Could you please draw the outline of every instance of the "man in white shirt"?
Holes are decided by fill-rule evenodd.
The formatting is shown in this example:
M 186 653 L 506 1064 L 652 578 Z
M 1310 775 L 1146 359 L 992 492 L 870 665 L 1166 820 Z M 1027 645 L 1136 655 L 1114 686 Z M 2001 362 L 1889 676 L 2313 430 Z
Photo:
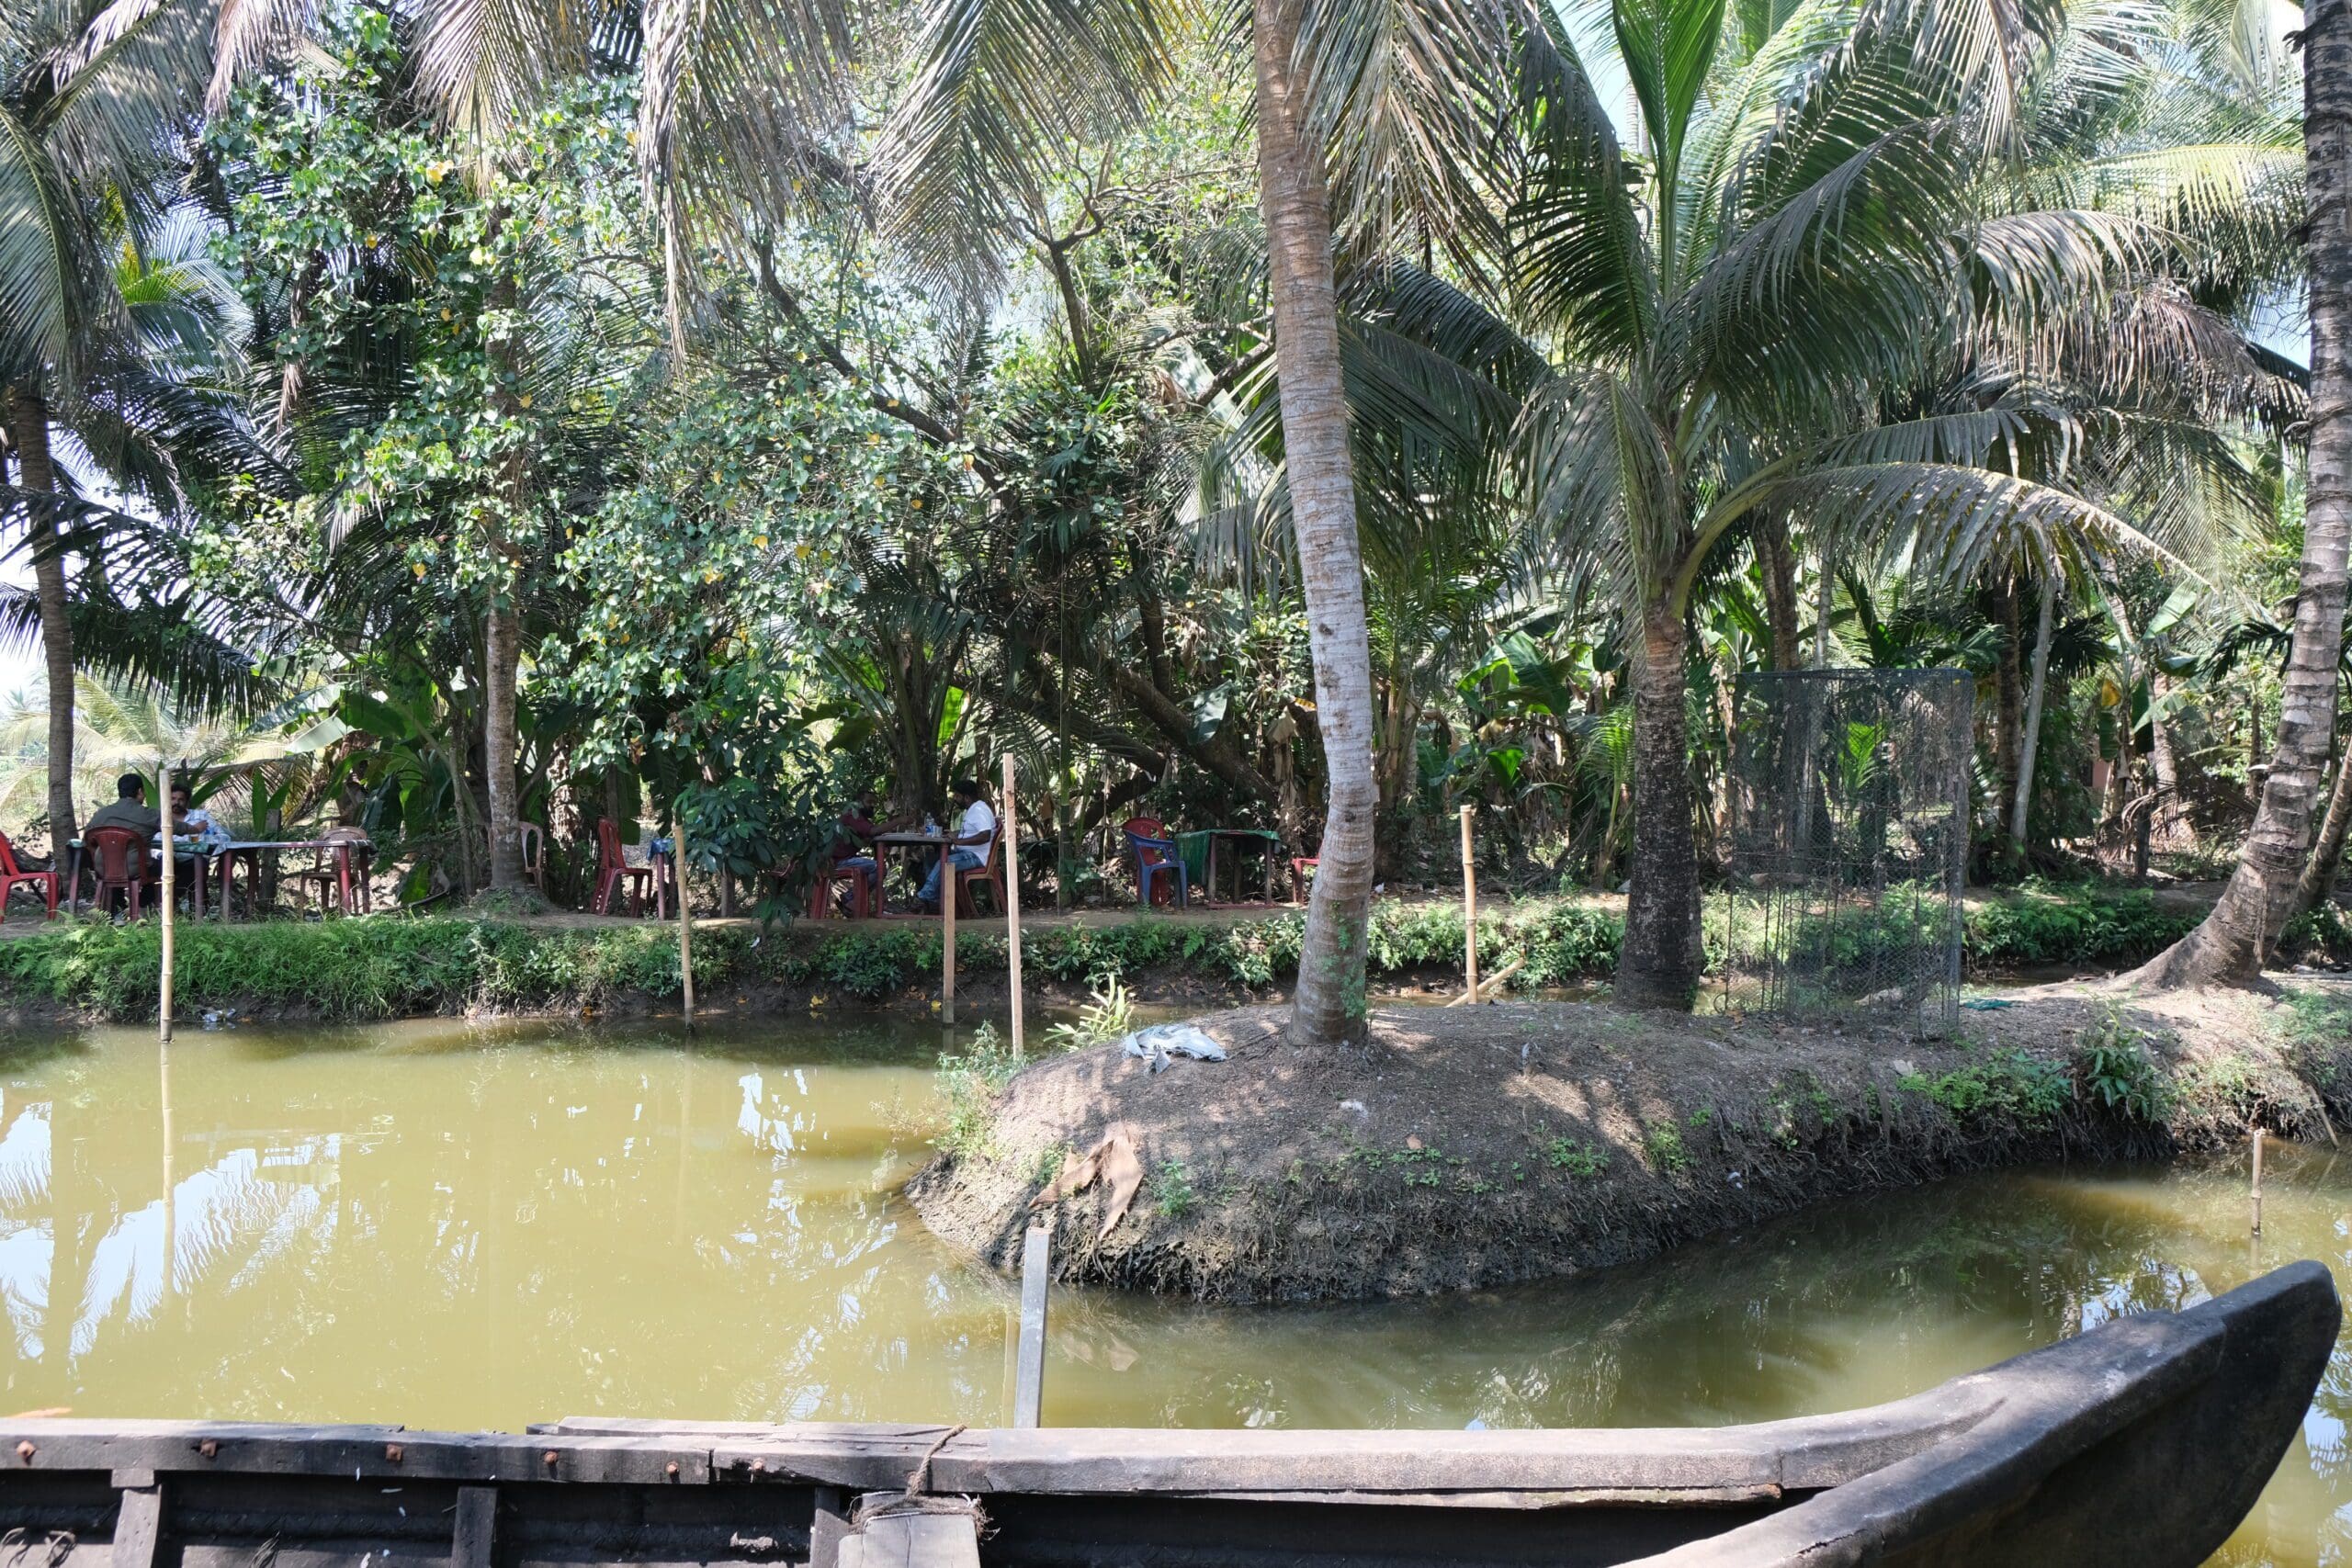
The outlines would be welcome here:
M 984 797 L 980 784 L 967 778 L 955 781 L 950 790 L 962 814 L 946 858 L 933 866 L 919 895 L 926 909 L 936 912 L 940 906 L 942 865 L 948 859 L 959 869 L 976 869 L 985 863 L 987 846 L 998 829 L 998 818 Z

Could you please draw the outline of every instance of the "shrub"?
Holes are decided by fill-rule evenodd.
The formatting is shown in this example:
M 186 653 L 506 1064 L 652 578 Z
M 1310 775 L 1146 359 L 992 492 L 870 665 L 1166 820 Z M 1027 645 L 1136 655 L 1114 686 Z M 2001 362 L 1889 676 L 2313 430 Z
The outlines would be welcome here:
M 1645 1125 L 1644 1145 L 1645 1160 L 1654 1171 L 1668 1175 L 1680 1173 L 1688 1169 L 1690 1162 L 1678 1125 L 1670 1119 Z
M 1592 1179 L 1602 1173 L 1608 1164 L 1606 1153 L 1590 1144 L 1563 1136 L 1552 1139 L 1545 1150 L 1547 1162 L 1553 1168 L 1564 1170 L 1577 1179 Z
M 2102 1023 L 2086 1032 L 2076 1047 L 2074 1063 L 2076 1078 L 2088 1096 L 2111 1112 L 2145 1122 L 2162 1122 L 2170 1108 L 2170 1089 L 2137 1030 L 2124 1022 L 2120 1014 L 2111 1010 Z
M 1914 1073 L 1899 1080 L 1902 1088 L 1922 1094 L 1963 1122 L 2037 1132 L 2048 1130 L 2074 1100 L 2074 1085 L 2064 1067 L 2037 1058 L 2020 1047 L 1930 1079 Z

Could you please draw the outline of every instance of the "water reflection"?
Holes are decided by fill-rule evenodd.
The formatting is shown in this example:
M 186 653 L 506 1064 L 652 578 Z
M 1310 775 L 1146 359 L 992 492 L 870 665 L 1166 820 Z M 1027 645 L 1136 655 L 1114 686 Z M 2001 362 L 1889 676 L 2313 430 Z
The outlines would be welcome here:
M 575 1412 L 688 1417 L 1001 1420 L 1010 1394 L 1009 1287 L 961 1266 L 892 1195 L 922 1146 L 936 1029 L 831 1025 L 707 1035 L 688 1050 L 650 1024 L 608 1031 L 435 1023 L 369 1031 L 186 1034 L 165 1051 L 145 1032 L 103 1032 L 0 1052 L 0 1291 L 7 1409 L 70 1406 L 77 1415 L 388 1420 L 501 1427 Z M 1216 1312 L 1095 1292 L 1057 1295 L 1046 1415 L 1061 1424 L 1379 1426 L 1705 1424 L 1764 1419 L 1887 1400 L 2132 1311 L 2190 1304 L 2290 1257 L 2314 1256 L 2352 1275 L 2352 1161 L 2295 1148 L 2279 1152 L 2261 1241 L 2248 1237 L 2242 1173 L 2144 1170 L 1994 1176 L 1841 1206 L 1594 1280 L 1383 1305 Z M 2343 1562 L 2352 1522 L 2352 1356 L 2338 1356 L 2291 1457 L 2224 1561 L 2299 1565 Z

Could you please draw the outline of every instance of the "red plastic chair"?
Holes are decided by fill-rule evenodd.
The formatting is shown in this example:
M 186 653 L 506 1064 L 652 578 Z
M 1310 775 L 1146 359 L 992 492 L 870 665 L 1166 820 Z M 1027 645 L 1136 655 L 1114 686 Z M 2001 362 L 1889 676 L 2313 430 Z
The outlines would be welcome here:
M 29 871 L 23 869 L 16 858 L 12 845 L 4 833 L 0 833 L 0 919 L 5 919 L 6 900 L 20 885 L 45 894 L 48 918 L 54 919 L 57 915 L 59 897 L 59 876 L 54 871 Z
M 626 863 L 617 826 L 611 818 L 599 818 L 596 828 L 599 854 L 598 884 L 593 908 L 599 914 L 611 914 L 611 897 L 624 880 L 628 883 L 632 914 L 642 916 L 646 895 L 652 886 L 655 870 L 650 866 L 631 866 Z
M 1318 870 L 1318 857 L 1293 857 L 1290 863 L 1294 889 L 1294 903 L 1302 903 L 1306 901 L 1309 873 Z
M 857 920 L 871 918 L 872 908 L 869 892 L 874 881 L 864 868 L 847 866 L 829 861 L 820 864 L 813 874 L 808 917 L 812 919 L 840 918 L 846 905 L 846 918 Z M 846 888 L 846 898 L 836 898 L 836 888 Z
M 977 918 L 977 908 L 971 896 L 975 889 L 983 887 L 990 889 L 994 902 L 993 915 L 1002 916 L 1007 908 L 1003 872 L 998 848 L 1002 836 L 1001 821 L 983 846 L 981 863 L 976 867 L 954 869 L 957 918 Z
M 339 828 L 322 833 L 322 839 L 350 846 L 322 851 L 314 866 L 296 874 L 295 881 L 306 888 L 315 883 L 319 906 L 322 913 L 331 908 L 345 914 L 358 912 L 372 913 L 372 847 L 361 829 Z
M 85 841 L 96 867 L 97 886 L 96 905 L 102 910 L 110 909 L 112 895 L 119 892 L 125 894 L 130 919 L 142 918 L 142 886 L 160 882 L 160 867 L 150 858 L 147 835 L 124 828 L 101 828 L 89 833 Z
M 1172 902 L 1180 908 L 1188 907 L 1188 876 L 1175 840 L 1166 834 L 1161 819 L 1137 816 L 1123 824 L 1123 831 L 1135 856 L 1140 898 L 1143 904 L 1165 906 Z M 1174 888 L 1171 900 L 1169 879 L 1172 874 Z M 1155 889 L 1154 877 L 1161 879 Z

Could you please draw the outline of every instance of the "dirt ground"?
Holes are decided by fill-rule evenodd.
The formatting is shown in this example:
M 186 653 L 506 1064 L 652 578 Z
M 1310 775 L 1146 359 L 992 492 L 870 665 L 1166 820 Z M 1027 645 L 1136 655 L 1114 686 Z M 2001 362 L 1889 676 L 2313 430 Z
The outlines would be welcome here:
M 1104 1235 L 1105 1183 L 1052 1204 L 1057 1276 L 1235 1301 L 1359 1297 L 1485 1286 L 1615 1264 L 1829 1197 L 1917 1182 L 1969 1167 L 2030 1159 L 2170 1155 L 2240 1139 L 2253 1120 L 2286 1136 L 2332 1137 L 2345 1110 L 2322 1095 L 2352 1089 L 2352 1039 L 2315 1047 L 2285 998 L 2227 991 L 2125 1001 L 2091 986 L 2056 986 L 2012 995 L 2007 1007 L 1962 1012 L 1955 1032 L 1931 1041 L 1858 1016 L 1850 1026 L 1803 1029 L 1757 1021 L 1633 1013 L 1604 1005 L 1526 1000 L 1464 1009 L 1375 1007 L 1367 1046 L 1308 1051 L 1283 1043 L 1280 1008 L 1246 1007 L 1197 1021 L 1231 1055 L 1225 1064 L 1177 1060 L 1160 1074 L 1105 1046 L 1031 1065 L 996 1094 L 981 1134 L 919 1173 L 909 1192 L 934 1232 L 1001 1268 L 1013 1269 L 1034 1200 L 1069 1159 L 1119 1133 L 1136 1150 L 1144 1176 L 1129 1212 Z M 2080 1078 L 2077 1041 L 2109 1034 L 2111 1015 L 2138 1041 L 2166 1089 L 2155 1120 L 2107 1108 Z M 2014 1102 L 2035 1081 L 2065 1100 L 2056 1111 Z

